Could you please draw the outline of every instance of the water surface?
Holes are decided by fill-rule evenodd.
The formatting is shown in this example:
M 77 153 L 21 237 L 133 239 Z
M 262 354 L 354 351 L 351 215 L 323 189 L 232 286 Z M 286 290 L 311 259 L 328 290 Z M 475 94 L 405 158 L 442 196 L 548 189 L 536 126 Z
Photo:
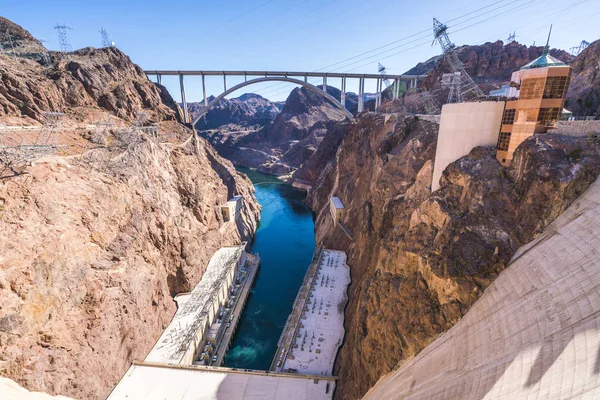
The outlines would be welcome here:
M 240 171 L 246 173 L 254 184 L 258 201 L 262 207 L 261 219 L 251 251 L 260 253 L 261 266 L 236 332 L 224 363 L 226 367 L 268 370 L 277 347 L 277 343 L 309 264 L 315 247 L 312 214 L 302 201 L 305 196 L 304 192 L 282 183 L 276 178 L 239 167 Z

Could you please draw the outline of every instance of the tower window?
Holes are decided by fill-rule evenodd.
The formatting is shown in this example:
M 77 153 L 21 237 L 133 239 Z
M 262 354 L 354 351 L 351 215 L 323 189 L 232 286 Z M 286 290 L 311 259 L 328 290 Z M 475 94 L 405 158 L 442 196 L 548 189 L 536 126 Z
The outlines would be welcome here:
M 544 88 L 543 99 L 550 99 L 563 98 L 565 94 L 570 79 L 566 76 L 558 76 L 556 77 L 548 77 Z
M 539 110 L 538 120 L 537 123 L 546 126 L 555 126 L 559 118 L 560 109 L 556 108 L 543 108 Z
M 522 80 L 521 87 L 519 97 L 521 99 L 537 99 L 542 97 L 544 90 L 545 78 L 533 78 L 529 79 Z
M 514 123 L 516 111 L 515 109 L 505 109 L 502 118 L 502 124 L 508 125 L 512 125 Z
M 498 151 L 508 151 L 509 144 L 511 135 L 511 132 L 500 132 L 497 147 Z

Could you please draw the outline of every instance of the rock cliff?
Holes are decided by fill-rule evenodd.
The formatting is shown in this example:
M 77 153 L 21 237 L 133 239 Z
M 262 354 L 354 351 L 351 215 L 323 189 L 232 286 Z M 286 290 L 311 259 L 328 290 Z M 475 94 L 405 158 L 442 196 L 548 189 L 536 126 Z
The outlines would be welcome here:
M 10 174 L 0 169 L 0 374 L 30 390 L 85 399 L 104 399 L 135 358 L 143 360 L 173 316 L 176 306 L 172 296 L 189 290 L 199 282 L 212 254 L 219 248 L 253 238 L 260 210 L 249 178 L 237 173 L 230 162 L 220 157 L 211 145 L 177 123 L 177 106 L 164 88 L 155 86 L 128 57 L 115 48 L 97 49 L 88 48 L 66 54 L 51 53 L 52 66 L 43 65 L 43 59 L 24 52 L 0 55 L 0 122 L 8 124 L 38 124 L 44 111 L 65 112 L 69 121 L 96 122 L 98 116 L 120 122 L 109 128 L 82 130 L 71 126 L 56 128 L 56 145 L 62 146 L 58 154 L 31 159 Z M 0 18 L 0 27 L 9 26 L 15 48 L 36 47 L 38 51 L 45 51 L 24 29 Z M 238 221 L 224 223 L 219 206 L 235 195 L 243 195 L 245 206 Z M 151 121 L 163 123 L 150 130 L 130 127 L 139 110 L 147 113 Z M 2 135 L 1 144 L 19 145 L 20 129 Z M 15 386 L 3 379 L 1 385 Z
M 272 122 L 268 122 L 261 127 L 259 124 L 248 127 L 242 127 L 238 124 L 226 125 L 214 130 L 199 131 L 200 135 L 206 138 L 216 147 L 220 154 L 239 165 L 250 168 L 254 168 L 261 172 L 276 175 L 285 175 L 294 171 L 313 155 L 330 128 L 336 123 L 345 119 L 345 114 L 331 104 L 322 96 L 305 88 L 295 88 L 287 99 L 281 111 Z M 232 109 L 221 122 L 236 121 L 235 113 Z M 331 87 L 331 91 L 337 90 L 338 98 L 340 91 Z
M 583 52 L 576 57 L 571 64 L 573 71 L 566 102 L 566 106 L 575 116 L 593 115 L 600 116 L 600 39 L 589 45 Z
M 520 145 L 510 169 L 503 169 L 495 159 L 493 148 L 476 148 L 468 155 L 451 164 L 443 173 L 441 189 L 431 194 L 432 163 L 435 152 L 437 125 L 408 116 L 386 116 L 368 113 L 347 126 L 339 145 L 330 155 L 331 159 L 322 170 L 307 200 L 316 214 L 316 240 L 326 246 L 347 252 L 352 276 L 345 322 L 346 336 L 336 366 L 336 373 L 341 379 L 336 398 L 353 399 L 362 396 L 381 376 L 416 354 L 440 334 L 452 327 L 466 312 L 509 261 L 516 250 L 537 235 L 594 181 L 600 172 L 600 143 L 596 137 L 571 137 L 556 135 L 538 135 Z M 339 196 L 347 210 L 342 222 L 355 238 L 351 240 L 340 228 L 333 226 L 328 203 L 332 195 Z
M 4 54 L 0 54 L 0 120 L 15 125 L 28 125 L 43 120 L 43 111 L 53 111 L 66 112 L 67 116 L 77 121 L 95 122 L 94 111 L 107 111 L 127 121 L 135 120 L 136 112 L 143 111 L 148 113 L 151 121 L 180 120 L 180 111 L 178 106 L 164 88 L 149 81 L 140 67 L 135 64 L 122 52 L 114 47 L 98 49 L 86 48 L 69 53 L 49 52 L 24 29 L 5 19 L 0 19 L 0 28 L 5 27 L 10 34 L 10 41 L 6 34 L 0 36 L 0 43 L 4 46 L 9 46 Z M 48 66 L 41 55 L 47 54 Z
M 195 127 L 199 131 L 227 128 L 227 130 L 231 130 L 232 126 L 240 128 L 259 128 L 268 125 L 273 122 L 283 107 L 284 102 L 273 102 L 259 95 L 251 93 L 247 93 L 237 98 L 229 99 L 225 98 L 218 102 L 203 118 L 199 120 Z M 204 103 L 191 103 L 187 105 L 193 120 L 204 108 Z M 208 102 L 214 100 L 214 96 L 209 96 Z
M 20 176 L 0 182 L 0 373 L 30 389 L 80 398 L 104 398 L 134 359 L 143 359 L 169 322 L 176 308 L 173 295 L 190 290 L 200 279 L 212 254 L 222 246 L 236 244 L 252 238 L 259 215 L 259 207 L 253 195 L 253 186 L 249 180 L 235 171 L 230 163 L 219 157 L 211 146 L 194 136 L 185 147 L 154 141 L 141 134 L 136 137 L 128 136 L 126 149 L 122 151 L 99 149 L 80 157 L 53 157 L 39 160 Z M 244 196 L 246 206 L 238 225 L 224 225 L 219 206 L 236 194 Z
M 485 93 L 509 82 L 512 73 L 541 55 L 544 50 L 544 46 L 528 46 L 515 42 L 505 44 L 501 41 L 486 43 L 482 45 L 470 45 L 460 46 L 457 50 L 459 58 L 465 66 L 466 70 L 483 89 Z M 424 73 L 428 73 L 428 77 L 423 81 L 423 86 L 429 90 L 439 89 L 441 85 L 441 78 L 442 74 L 450 72 L 450 68 L 443 57 L 433 58 L 411 70 L 418 70 Z M 569 63 L 575 58 L 563 50 L 551 49 L 550 54 L 564 62 Z

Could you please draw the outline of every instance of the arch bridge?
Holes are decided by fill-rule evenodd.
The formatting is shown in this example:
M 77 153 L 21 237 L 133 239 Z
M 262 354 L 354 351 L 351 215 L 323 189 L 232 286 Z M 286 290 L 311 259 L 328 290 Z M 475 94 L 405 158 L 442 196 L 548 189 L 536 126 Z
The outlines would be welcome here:
M 148 70 L 144 73 L 149 77 L 155 76 L 157 83 L 162 84 L 162 76 L 178 76 L 179 78 L 184 117 L 184 122 L 195 125 L 197 121 L 218 103 L 221 99 L 235 91 L 255 83 L 276 81 L 293 83 L 305 87 L 322 95 L 340 109 L 344 111 L 349 118 L 353 118 L 352 114 L 346 109 L 346 79 L 358 79 L 359 84 L 358 103 L 358 112 L 362 112 L 364 108 L 364 92 L 365 80 L 376 80 L 376 109 L 381 103 L 381 94 L 384 89 L 383 84 L 386 80 L 394 81 L 396 90 L 392 93 L 395 100 L 399 95 L 399 82 L 405 82 L 409 88 L 416 88 L 419 81 L 424 79 L 427 75 L 393 75 L 346 73 L 312 72 L 286 71 L 216 71 L 194 70 Z M 202 112 L 193 122 L 190 118 L 187 105 L 184 80 L 184 76 L 201 76 L 202 84 L 204 108 Z M 223 92 L 212 101 L 208 101 L 205 81 L 207 76 L 219 76 L 223 78 Z M 341 78 L 341 100 L 339 101 L 326 92 L 328 78 Z M 227 84 L 227 77 L 244 77 L 243 82 L 228 89 Z M 323 78 L 323 89 L 307 82 L 309 78 L 316 78 Z

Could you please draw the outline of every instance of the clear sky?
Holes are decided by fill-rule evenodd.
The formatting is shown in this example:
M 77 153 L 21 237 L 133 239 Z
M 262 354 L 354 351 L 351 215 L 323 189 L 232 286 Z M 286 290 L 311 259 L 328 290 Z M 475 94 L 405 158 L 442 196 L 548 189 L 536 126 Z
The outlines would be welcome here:
M 58 50 L 57 34 L 53 27 L 58 21 L 74 28 L 69 33 L 73 49 L 89 46 L 101 47 L 100 27 L 105 27 L 114 43 L 144 69 L 284 70 L 376 73 L 378 61 L 385 65 L 389 73 L 403 73 L 416 64 L 442 52 L 438 44 L 432 45 L 432 18 L 436 17 L 449 26 L 450 39 L 457 44 L 479 44 L 505 38 L 515 30 L 518 41 L 525 44 L 545 44 L 549 25 L 554 24 L 551 46 L 567 50 L 585 40 L 591 42 L 600 38 L 600 0 L 371 0 L 170 0 L 133 1 L 129 0 L 0 0 L 2 15 L 21 25 L 37 37 L 48 41 L 45 46 Z M 248 87 L 246 91 L 259 93 L 271 99 L 284 100 L 294 85 L 267 83 Z M 200 101 L 202 97 L 200 78 L 186 78 L 187 101 Z M 207 81 L 210 94 L 217 95 L 222 91 L 223 81 L 215 77 Z M 177 77 L 162 79 L 176 99 L 180 99 Z M 357 82 L 348 82 L 348 91 L 357 91 Z M 339 87 L 339 83 L 330 79 L 329 84 Z M 375 89 L 373 83 L 366 87 L 367 91 Z M 227 85 L 239 83 L 231 78 Z

